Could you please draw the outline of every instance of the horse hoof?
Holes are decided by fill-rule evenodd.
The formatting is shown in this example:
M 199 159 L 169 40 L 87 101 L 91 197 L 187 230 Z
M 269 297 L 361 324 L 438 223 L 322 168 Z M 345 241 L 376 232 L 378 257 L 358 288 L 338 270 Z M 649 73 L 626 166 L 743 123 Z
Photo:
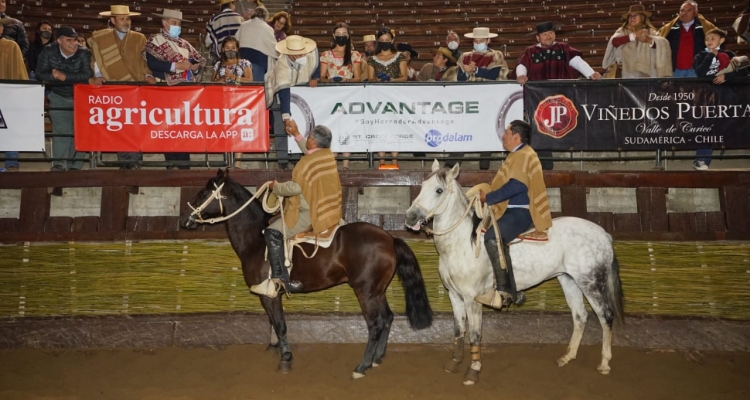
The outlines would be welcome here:
M 596 369 L 603 375 L 607 375 L 610 373 L 611 369 L 609 366 L 604 366 L 606 367 L 600 366 Z
M 355 372 L 352 373 L 352 379 L 355 380 L 360 379 L 365 377 L 365 375 L 364 373 L 360 373 L 355 371 Z
M 563 356 L 557 360 L 557 363 L 558 367 L 562 367 L 568 364 L 568 362 L 572 360 L 572 358 L 568 358 L 567 356 Z
M 280 361 L 278 365 L 278 372 L 283 373 L 287 373 L 291 371 L 292 367 L 292 362 L 290 361 Z
M 375 368 L 379 367 L 380 363 L 376 362 L 373 362 L 372 365 L 373 368 Z
M 453 359 L 450 359 L 446 364 L 444 368 L 445 371 L 449 373 L 458 373 L 459 371 L 460 362 L 457 361 Z
M 479 380 L 479 371 L 469 368 L 466 372 L 464 376 L 463 386 L 464 385 L 466 386 L 473 385 Z

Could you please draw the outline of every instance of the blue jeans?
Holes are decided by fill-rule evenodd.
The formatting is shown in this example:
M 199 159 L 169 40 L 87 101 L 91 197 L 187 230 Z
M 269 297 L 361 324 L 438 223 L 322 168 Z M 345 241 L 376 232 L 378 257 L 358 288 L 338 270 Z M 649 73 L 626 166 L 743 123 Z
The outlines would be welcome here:
M 692 69 L 675 69 L 673 75 L 674 78 L 696 78 L 697 76 L 695 70 L 691 68 Z
M 507 208 L 505 212 L 497 222 L 501 234 L 502 242 L 507 243 L 513 240 L 519 235 L 531 227 L 533 223 L 529 209 L 523 208 Z M 484 240 L 496 240 L 496 236 L 494 227 L 490 227 L 485 234 Z
M 695 161 L 703 161 L 706 165 L 710 165 L 711 161 L 711 155 L 713 150 L 711 149 L 699 149 L 697 150 L 696 151 L 696 157 Z
M 5 163 L 4 161 L 5 168 L 9 168 L 13 167 L 17 168 L 19 167 L 19 163 L 17 159 L 18 157 L 18 152 L 14 151 L 6 151 L 5 154 Z

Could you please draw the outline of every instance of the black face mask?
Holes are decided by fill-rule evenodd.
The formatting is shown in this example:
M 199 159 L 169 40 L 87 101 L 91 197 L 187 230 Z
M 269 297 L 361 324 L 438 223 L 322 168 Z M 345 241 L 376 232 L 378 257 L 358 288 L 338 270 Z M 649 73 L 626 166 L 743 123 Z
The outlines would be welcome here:
M 349 37 L 347 36 L 334 36 L 334 41 L 336 45 L 341 46 L 346 46 L 349 42 Z
M 48 31 L 41 31 L 40 34 L 41 37 L 45 39 L 50 39 L 52 35 L 52 32 Z
M 232 59 L 236 58 L 238 54 L 237 51 L 227 50 L 229 51 L 224 51 L 224 56 L 228 59 Z
M 376 49 L 376 54 L 381 52 L 390 50 L 392 46 L 392 43 L 390 42 L 377 42 Z

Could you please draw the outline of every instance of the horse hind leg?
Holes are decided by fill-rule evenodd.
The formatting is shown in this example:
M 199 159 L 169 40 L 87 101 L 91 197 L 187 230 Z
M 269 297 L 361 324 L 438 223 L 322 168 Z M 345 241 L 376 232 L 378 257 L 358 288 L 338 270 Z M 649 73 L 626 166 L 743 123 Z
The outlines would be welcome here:
M 574 280 L 568 274 L 564 274 L 557 277 L 562 288 L 568 305 L 572 314 L 574 329 L 566 353 L 561 357 L 557 361 L 558 366 L 562 367 L 572 360 L 576 358 L 578 349 L 586 326 L 588 316 L 583 297 L 583 293 Z
M 620 298 L 618 273 L 616 264 L 612 269 L 605 267 L 595 269 L 587 283 L 584 287 L 584 293 L 592 309 L 596 314 L 600 322 L 602 329 L 602 358 L 597 370 L 601 373 L 605 375 L 609 374 L 611 370 L 609 363 L 612 357 L 611 347 L 612 337 L 612 329 L 615 317 L 621 312 Z M 615 277 L 611 277 L 612 273 Z M 614 284 L 617 288 L 613 287 Z
M 452 358 L 446 363 L 444 368 L 446 372 L 453 373 L 458 373 L 460 365 L 464 359 L 464 354 L 466 326 L 466 309 L 463 301 L 458 294 L 453 291 L 449 291 L 449 298 L 450 298 L 454 315 L 454 345 Z
M 385 315 L 386 324 L 381 334 L 376 347 L 373 361 L 372 366 L 377 367 L 382 364 L 382 360 L 385 355 L 388 340 L 394 316 L 394 315 L 385 299 L 384 304 L 385 307 L 381 315 Z
M 352 374 L 352 379 L 359 379 L 365 377 L 365 371 L 372 367 L 378 343 L 386 327 L 388 319 L 383 315 L 379 313 L 379 303 L 386 300 L 382 295 L 380 298 L 370 300 L 366 303 L 361 302 L 362 309 L 368 328 L 368 340 L 363 357 L 360 363 L 355 369 Z

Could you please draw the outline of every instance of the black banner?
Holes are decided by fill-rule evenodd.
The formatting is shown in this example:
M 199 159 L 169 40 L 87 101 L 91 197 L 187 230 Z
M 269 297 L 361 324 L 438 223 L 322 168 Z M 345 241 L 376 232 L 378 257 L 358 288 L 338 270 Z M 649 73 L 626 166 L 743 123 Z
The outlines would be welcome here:
M 525 86 L 524 106 L 532 126 L 532 146 L 539 150 L 586 150 L 601 151 L 666 149 L 683 150 L 706 148 L 750 148 L 750 80 L 743 79 L 718 85 L 712 84 L 710 79 L 642 79 L 638 80 L 562 81 L 530 82 Z

